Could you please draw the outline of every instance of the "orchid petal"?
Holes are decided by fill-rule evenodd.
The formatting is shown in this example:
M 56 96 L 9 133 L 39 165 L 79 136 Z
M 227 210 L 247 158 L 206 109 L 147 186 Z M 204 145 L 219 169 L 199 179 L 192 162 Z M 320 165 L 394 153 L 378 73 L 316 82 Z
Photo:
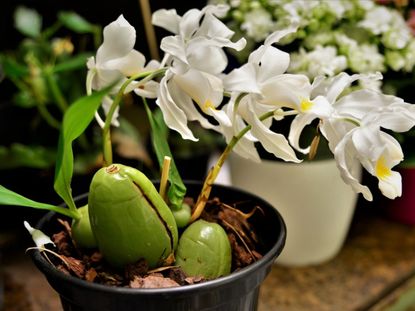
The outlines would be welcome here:
M 169 54 L 177 58 L 184 63 L 188 64 L 187 58 L 186 55 L 186 47 L 180 36 L 169 36 L 162 39 L 160 47 L 164 52 Z
M 282 159 L 285 161 L 289 161 L 298 163 L 301 162 L 296 156 L 295 152 L 289 144 L 287 140 L 284 135 L 272 132 L 269 128 L 264 125 L 256 116 L 252 108 L 249 118 L 245 120 L 251 125 L 251 133 L 254 135 L 267 151 L 273 154 L 277 157 Z
M 383 195 L 390 199 L 394 199 L 397 197 L 401 196 L 402 192 L 402 180 L 401 175 L 397 172 L 391 172 L 391 175 L 387 177 L 389 178 L 384 179 L 380 179 L 378 185 Z
M 130 25 L 122 15 L 120 15 L 117 20 L 111 23 L 104 28 L 103 36 L 104 38 L 102 45 L 99 48 L 96 55 L 96 61 L 98 64 L 102 64 L 109 60 L 123 57 L 129 53 L 134 47 L 136 35 L 135 29 Z
M 131 50 L 128 54 L 120 58 L 107 61 L 103 67 L 103 69 L 114 69 L 118 70 L 125 76 L 131 76 L 138 73 L 142 72 L 144 67 L 145 62 L 145 58 L 143 54 L 135 50 Z
M 214 108 L 218 106 L 222 102 L 223 96 L 223 89 L 221 80 L 218 78 L 208 74 L 203 74 L 202 72 L 192 69 L 182 75 L 175 75 L 173 79 L 176 84 L 195 101 L 204 112 L 209 108 L 213 107 Z
M 213 14 L 216 12 L 212 11 L 213 6 L 212 5 L 209 12 L 205 15 L 200 27 L 197 31 L 195 35 L 198 36 L 205 36 L 211 38 L 217 38 L 217 37 L 230 39 L 234 35 L 234 31 L 230 30 L 226 25 L 215 16 Z M 221 7 L 227 11 L 226 5 Z M 223 14 L 222 10 L 219 12 Z
M 289 27 L 282 29 L 284 30 L 279 30 L 275 31 L 272 33 L 265 39 L 264 44 L 265 45 L 271 45 L 275 43 L 277 43 L 283 38 L 289 34 L 296 32 L 298 28 L 298 23 L 293 22 Z
M 365 199 L 369 201 L 373 201 L 373 197 L 368 187 L 361 184 L 356 176 L 353 176 L 353 164 L 355 160 L 355 152 L 353 151 L 353 147 L 346 148 L 349 144 L 351 146 L 350 135 L 346 135 L 339 143 L 336 147 L 334 154 L 341 176 L 344 182 L 352 187 L 353 190 L 359 193 L 362 193 Z
M 320 131 L 327 140 L 329 145 L 329 149 L 334 153 L 335 149 L 339 143 L 347 133 L 348 133 L 357 126 L 350 122 L 345 122 L 342 120 L 335 118 L 329 118 L 321 121 L 320 125 Z
M 279 74 L 283 74 L 287 70 L 289 66 L 290 58 L 289 54 L 278 49 L 273 47 L 269 47 L 265 49 L 265 50 L 260 60 L 260 64 L 261 68 L 260 73 L 258 79 L 261 81 L 266 81 L 274 76 Z
M 185 39 L 188 39 L 192 37 L 200 26 L 200 21 L 204 14 L 204 12 L 197 9 L 192 9 L 188 11 L 182 16 L 182 17 L 180 21 L 179 28 L 179 35 Z
M 212 14 L 218 17 L 218 18 L 222 18 L 226 16 L 226 15 L 229 10 L 229 6 L 225 4 L 220 4 L 216 5 L 208 5 L 203 8 L 202 11 L 203 12 L 207 15 L 212 15 Z
M 30 224 L 26 221 L 24 221 L 24 225 L 27 230 L 31 235 L 33 240 L 38 248 L 43 249 L 47 244 L 51 244 L 55 246 L 55 245 L 51 239 L 45 234 L 40 230 L 34 228 L 30 226 Z
M 170 78 L 167 73 L 166 76 L 161 80 L 160 85 L 159 95 L 156 101 L 156 103 L 162 111 L 164 119 L 168 127 L 176 131 L 181 134 L 182 138 L 190 140 L 197 141 L 193 134 L 187 125 L 187 119 L 185 113 L 177 106 L 169 92 L 169 83 L 173 82 L 167 80 Z
M 257 93 L 261 93 L 257 83 L 257 74 L 255 66 L 251 63 L 247 63 L 241 67 L 233 70 L 224 78 L 224 84 L 226 89 L 230 91 L 242 92 Z
M 126 88 L 125 93 L 127 93 L 132 90 L 139 96 L 147 98 L 157 98 L 157 94 L 159 87 L 159 83 L 154 81 L 149 81 L 143 85 L 141 85 L 138 87 L 135 86 L 140 83 L 136 82 L 137 83 L 130 83 L 128 87 Z
M 179 34 L 179 25 L 181 18 L 177 13 L 175 9 L 165 10 L 167 9 L 161 9 L 156 11 L 155 11 L 152 16 L 152 24 L 156 26 L 161 27 L 172 33 L 177 34 Z
M 187 56 L 188 62 L 193 68 L 216 75 L 220 74 L 226 67 L 228 63 L 227 57 L 222 49 L 214 46 L 204 46 L 199 44 L 199 40 L 192 40 L 192 43 L 189 44 L 187 50 Z
M 109 96 L 105 96 L 103 99 L 102 103 L 102 107 L 105 113 L 105 115 L 107 115 L 113 102 L 113 101 Z M 119 107 L 118 105 L 115 109 L 111 122 L 112 125 L 117 127 L 120 125 L 118 120 L 119 114 Z
M 384 109 L 380 109 L 379 113 L 368 115 L 362 120 L 362 123 L 374 123 L 378 124 L 382 127 L 391 130 L 395 132 L 405 132 L 410 130 L 415 124 L 415 106 L 411 104 L 406 103 L 402 102 L 395 102 L 390 104 L 386 107 Z
M 216 127 L 209 122 L 196 108 L 191 98 L 179 88 L 177 84 L 172 81 L 169 86 L 170 90 L 170 94 L 175 103 L 180 103 L 180 107 L 184 112 L 188 120 L 193 121 L 198 121 L 203 128 L 210 129 L 216 129 Z
M 299 142 L 301 134 L 305 127 L 311 123 L 316 117 L 315 115 L 311 114 L 300 114 L 302 115 L 297 115 L 293 120 L 290 127 L 290 130 L 288 138 L 291 145 L 298 151 L 304 154 L 308 154 L 310 151 L 310 147 L 304 148 L 299 147 Z
M 233 150 L 233 152 L 246 159 L 248 159 L 252 161 L 257 163 L 261 162 L 261 159 L 255 146 L 253 142 L 243 137 L 242 139 L 238 141 Z
M 311 87 L 309 80 L 306 76 L 302 75 L 290 74 L 282 74 L 270 79 L 264 83 L 261 88 L 261 91 L 264 97 L 263 103 L 279 107 L 286 107 L 298 110 L 300 104 L 302 100 L 309 98 Z

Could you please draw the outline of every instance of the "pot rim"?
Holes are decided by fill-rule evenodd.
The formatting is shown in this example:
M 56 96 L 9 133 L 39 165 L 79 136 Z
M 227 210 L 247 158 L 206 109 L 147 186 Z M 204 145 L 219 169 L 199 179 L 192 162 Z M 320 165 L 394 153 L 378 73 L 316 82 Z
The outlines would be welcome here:
M 202 289 L 207 291 L 220 285 L 221 286 L 235 282 L 253 273 L 274 260 L 281 252 L 285 243 L 286 235 L 286 226 L 281 215 L 273 206 L 263 199 L 251 193 L 237 187 L 215 184 L 214 187 L 217 188 L 227 189 L 231 188 L 245 195 L 250 195 L 253 199 L 265 204 L 272 208 L 270 212 L 274 213 L 281 229 L 276 241 L 270 250 L 259 260 L 241 269 L 226 276 L 196 284 L 191 284 L 183 286 L 150 289 L 148 288 L 132 288 L 111 286 L 107 285 L 89 282 L 70 275 L 65 274 L 57 269 L 52 265 L 41 255 L 40 251 L 36 249 L 31 252 L 31 257 L 40 270 L 45 273 L 46 276 L 50 274 L 53 277 L 58 279 L 59 281 L 72 283 L 76 286 L 91 290 L 98 290 L 104 292 L 108 292 L 129 295 L 135 295 L 139 294 L 148 295 L 153 295 L 177 293 L 184 294 L 191 294 Z M 36 227 L 40 228 L 52 218 L 57 213 L 53 212 L 49 212 L 37 223 Z M 187 185 L 200 185 L 199 181 L 183 181 Z M 77 199 L 82 199 L 88 196 L 88 192 L 74 198 Z

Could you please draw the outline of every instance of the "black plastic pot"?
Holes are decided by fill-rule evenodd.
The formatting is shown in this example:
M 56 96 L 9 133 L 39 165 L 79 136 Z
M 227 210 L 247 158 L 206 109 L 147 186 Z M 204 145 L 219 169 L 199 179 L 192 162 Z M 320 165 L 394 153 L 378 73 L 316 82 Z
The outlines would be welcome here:
M 258 261 L 230 275 L 203 283 L 173 288 L 157 289 L 136 289 L 113 287 L 91 283 L 61 273 L 45 260 L 43 256 L 37 251 L 32 253 L 32 258 L 39 269 L 44 273 L 50 284 L 59 294 L 65 311 L 100 311 L 104 310 L 125 311 L 139 310 L 152 311 L 170 310 L 179 311 L 221 310 L 226 311 L 246 311 L 257 310 L 258 298 L 260 286 L 268 273 L 274 261 L 282 250 L 285 242 L 286 230 L 283 220 L 277 210 L 263 200 L 249 193 L 230 187 L 215 185 L 212 191 L 211 197 L 218 196 L 224 202 L 249 202 L 250 209 L 256 205 L 260 206 L 264 213 L 257 212 L 251 219 L 253 225 L 257 228 L 259 237 L 264 246 L 264 257 Z M 55 213 L 49 213 L 40 220 L 37 227 L 47 233 L 52 229 L 51 222 Z M 189 196 L 196 196 L 202 185 L 197 182 L 186 182 Z M 87 195 L 83 195 L 79 200 L 85 200 Z M 246 204 L 237 204 L 243 209 Z

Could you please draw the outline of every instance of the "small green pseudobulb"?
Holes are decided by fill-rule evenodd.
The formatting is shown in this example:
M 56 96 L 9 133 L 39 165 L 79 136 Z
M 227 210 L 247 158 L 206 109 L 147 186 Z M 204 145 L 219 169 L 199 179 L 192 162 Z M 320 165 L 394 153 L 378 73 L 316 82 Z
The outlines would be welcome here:
M 144 257 L 151 268 L 166 264 L 170 264 L 178 241 L 178 232 L 176 223 L 171 211 L 148 178 L 141 172 L 133 168 L 119 164 L 115 164 L 101 169 L 95 174 L 91 183 L 88 202 L 91 227 L 97 241 L 98 247 L 106 260 L 115 267 L 121 267 L 127 264 L 133 263 Z
M 197 220 L 186 229 L 181 236 L 176 253 L 176 265 L 179 265 L 188 276 L 202 276 L 208 279 L 212 279 L 229 274 L 231 269 L 231 248 L 229 240 L 225 231 L 220 225 L 202 220 Z
M 176 210 L 172 210 L 173 215 L 177 224 L 178 228 L 182 228 L 186 227 L 189 223 L 191 218 L 191 208 L 188 204 L 184 203 L 182 203 L 182 205 L 180 209 Z

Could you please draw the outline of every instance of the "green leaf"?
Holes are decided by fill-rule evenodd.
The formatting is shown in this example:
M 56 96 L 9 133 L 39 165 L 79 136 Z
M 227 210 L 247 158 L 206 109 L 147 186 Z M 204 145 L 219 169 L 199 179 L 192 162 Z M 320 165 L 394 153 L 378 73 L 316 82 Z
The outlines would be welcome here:
M 92 55 L 88 53 L 82 53 L 68 60 L 61 62 L 60 63 L 55 65 L 53 69 L 54 73 L 56 73 L 75 70 L 83 68 L 87 68 L 86 67 L 87 58 Z
M 0 169 L 10 169 L 20 167 L 29 167 L 34 168 L 45 169 L 53 166 L 55 161 L 55 157 L 56 151 L 52 149 L 48 149 L 42 146 L 29 146 L 17 143 L 13 143 L 9 148 L 2 146 L 0 146 Z
M 86 33 L 94 33 L 97 27 L 93 24 L 90 23 L 82 17 L 76 13 L 71 11 L 63 11 L 58 14 L 58 18 L 61 23 L 66 27 L 71 30 L 77 33 L 83 34 Z
M 33 208 L 54 211 L 72 218 L 77 217 L 71 211 L 65 208 L 35 201 L 34 201 L 12 191 L 0 185 L 0 205 L 18 206 L 25 207 L 31 207 Z
M 102 101 L 103 97 L 107 94 L 111 87 L 81 98 L 71 105 L 64 115 L 62 126 L 59 139 L 57 158 L 55 172 L 55 177 L 54 188 L 57 194 L 61 197 L 71 210 L 75 210 L 76 208 L 72 195 L 71 183 L 73 172 L 73 165 L 74 157 L 72 147 L 72 142 L 82 134 L 88 126 L 92 120 L 96 111 L 99 107 Z
M 173 209 L 177 210 L 182 208 L 182 204 L 184 197 L 186 193 L 186 188 L 181 178 L 174 161 L 170 148 L 168 144 L 166 135 L 168 130 L 167 126 L 165 124 L 161 114 L 160 114 L 155 118 L 152 113 L 147 104 L 145 98 L 143 100 L 148 117 L 151 127 L 151 134 L 154 151 L 155 151 L 160 167 L 162 166 L 165 156 L 168 156 L 172 159 L 168 178 L 170 185 L 168 192 L 168 197 L 171 205 Z
M 0 62 L 2 69 L 3 73 L 9 78 L 14 79 L 18 79 L 23 77 L 29 74 L 29 71 L 26 65 L 19 64 L 15 59 L 9 56 L 5 55 L 1 55 L 0 58 Z
M 32 94 L 26 90 L 15 93 L 13 96 L 13 101 L 16 106 L 23 108 L 32 108 L 37 106 L 37 104 Z
M 30 37 L 35 38 L 39 36 L 41 32 L 42 24 L 42 18 L 40 14 L 36 11 L 32 9 L 27 8 L 23 6 L 19 6 L 16 10 L 14 16 L 15 28 L 23 34 Z

